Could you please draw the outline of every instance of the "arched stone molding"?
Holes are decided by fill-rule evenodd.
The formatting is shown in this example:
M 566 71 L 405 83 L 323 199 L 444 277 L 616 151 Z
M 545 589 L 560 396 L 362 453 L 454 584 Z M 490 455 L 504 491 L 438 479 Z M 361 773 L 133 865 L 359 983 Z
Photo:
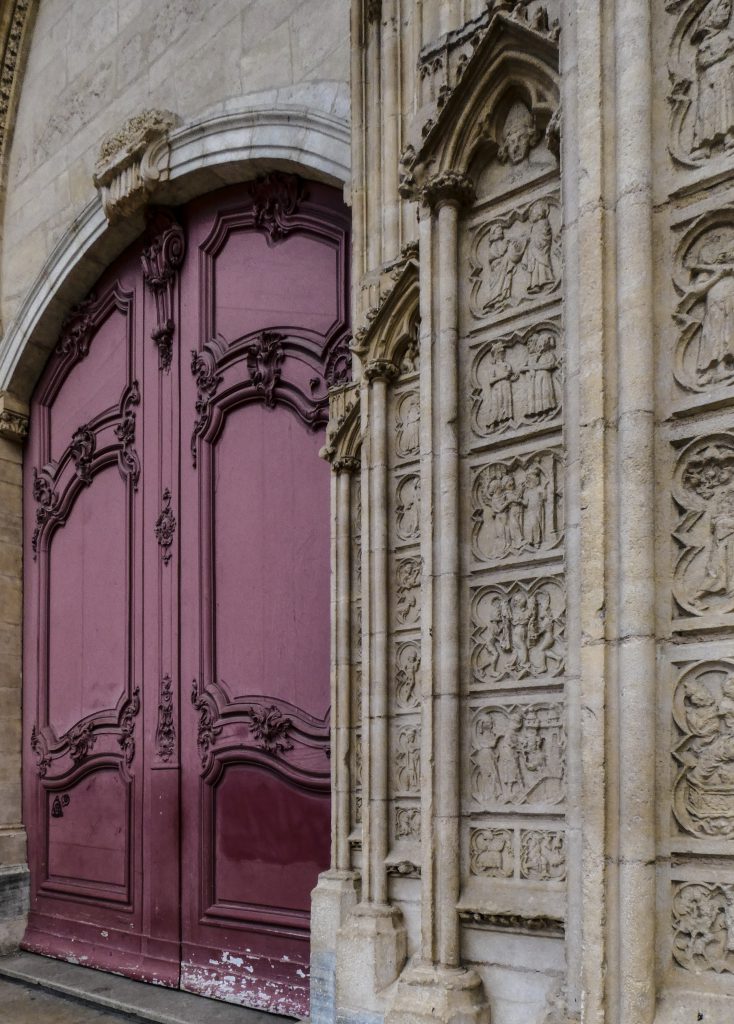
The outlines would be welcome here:
M 419 308 L 419 274 L 417 246 L 395 269 L 396 282 L 377 307 L 369 310 L 367 326 L 359 329 L 355 334 L 352 350 L 358 356 L 364 368 L 376 362 L 388 361 L 400 367 L 406 358 L 411 362 L 415 362 L 418 352 Z
M 558 45 L 553 32 L 516 19 L 506 12 L 497 11 L 471 57 L 464 65 L 457 83 L 445 96 L 436 117 L 423 124 L 421 144 L 400 161 L 408 171 L 402 182 L 403 194 L 408 195 L 429 178 L 450 171 L 468 173 L 475 159 L 480 156 L 487 162 L 497 156 L 502 162 L 508 158 L 502 141 L 509 112 L 515 104 L 522 104 L 528 112 L 528 129 L 534 145 L 548 132 L 550 150 L 557 152 L 557 140 L 555 131 L 559 92 Z
M 350 138 L 348 122 L 334 114 L 299 105 L 268 108 L 247 107 L 245 99 L 238 108 L 230 104 L 176 129 L 169 134 L 170 156 L 167 180 L 160 183 L 148 199 L 161 204 L 179 204 L 225 184 L 251 179 L 266 170 L 295 171 L 330 184 L 343 185 L 350 179 Z M 72 222 L 47 259 L 0 343 L 0 393 L 9 392 L 22 401 L 27 401 L 70 306 L 81 300 L 105 267 L 144 230 L 143 209 L 110 227 L 99 196 L 95 196 Z

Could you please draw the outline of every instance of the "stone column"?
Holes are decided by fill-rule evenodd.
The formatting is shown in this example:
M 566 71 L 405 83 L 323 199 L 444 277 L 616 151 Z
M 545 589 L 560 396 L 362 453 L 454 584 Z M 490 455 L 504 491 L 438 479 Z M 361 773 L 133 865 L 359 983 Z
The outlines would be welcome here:
M 404 963 L 407 950 L 406 932 L 400 911 L 389 903 L 386 859 L 389 851 L 389 697 L 388 684 L 389 662 L 389 575 L 387 419 L 388 384 L 397 378 L 399 370 L 391 361 L 375 360 L 364 368 L 364 377 L 368 383 L 367 418 L 370 425 L 368 457 L 368 501 L 371 510 L 367 558 L 369 606 L 369 654 L 364 675 L 363 704 L 363 771 L 367 776 L 366 797 L 363 808 L 363 877 L 362 900 L 351 912 L 339 934 L 337 944 L 337 1006 L 345 1019 L 363 1020 L 362 1011 L 381 1013 L 384 1009 L 385 990 L 396 978 Z
M 352 573 L 351 499 L 352 475 L 360 471 L 360 460 L 355 456 L 336 457 L 332 464 L 335 476 L 332 491 L 332 546 L 334 647 L 332 675 L 332 836 L 330 869 L 320 875 L 312 896 L 311 945 L 311 1024 L 333 1024 L 335 1009 L 334 1005 L 336 944 L 337 931 L 359 897 L 359 875 L 352 867 L 349 839 L 352 780 L 350 767 L 351 745 L 351 691 Z
M 423 196 L 434 215 L 433 231 L 423 226 L 420 243 L 432 245 L 430 258 L 423 248 L 421 263 L 421 295 L 434 295 L 438 281 L 438 296 L 432 300 L 433 329 L 427 361 L 421 353 L 421 372 L 431 372 L 431 400 L 433 481 L 432 494 L 433 523 L 431 560 L 433 619 L 430 663 L 433 669 L 430 691 L 432 748 L 429 763 L 432 767 L 431 802 L 424 810 L 429 818 L 423 837 L 424 908 L 431 907 L 431 926 L 423 929 L 422 961 L 404 973 L 387 1017 L 390 1024 L 420 1024 L 439 1021 L 448 1024 L 484 1024 L 489 1021 L 489 1009 L 480 977 L 474 970 L 461 967 L 459 914 L 461 780 L 460 517 L 458 270 L 459 208 L 473 201 L 473 184 L 464 176 L 450 171 L 429 180 Z
M 27 407 L 7 393 L 0 393 L 0 727 L 0 749 L 3 753 L 3 781 L 0 787 L 0 954 L 16 949 L 25 929 L 28 901 L 28 876 L 25 829 L 22 823 L 21 789 L 22 685 L 22 447 L 28 428 Z

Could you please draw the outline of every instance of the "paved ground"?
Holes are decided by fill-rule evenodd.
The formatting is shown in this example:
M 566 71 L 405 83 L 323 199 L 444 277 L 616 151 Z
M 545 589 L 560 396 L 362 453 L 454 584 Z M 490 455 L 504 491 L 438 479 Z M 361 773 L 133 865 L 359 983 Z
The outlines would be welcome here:
M 121 1024 L 132 1021 L 131 1017 L 110 1011 L 101 1011 L 63 997 L 43 991 L 34 986 L 7 981 L 0 979 L 0 1021 L 4 1024 Z

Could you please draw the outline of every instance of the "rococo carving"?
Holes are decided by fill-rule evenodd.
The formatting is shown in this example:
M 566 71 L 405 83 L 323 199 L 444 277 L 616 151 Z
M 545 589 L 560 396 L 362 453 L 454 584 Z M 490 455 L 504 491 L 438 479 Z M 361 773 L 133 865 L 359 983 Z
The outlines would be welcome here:
M 565 663 L 565 598 L 560 580 L 543 578 L 526 583 L 515 581 L 509 584 L 494 584 L 475 590 L 472 603 L 472 669 L 476 682 L 484 684 L 510 678 L 517 679 L 547 675 L 556 676 L 562 673 Z
M 283 345 L 284 335 L 271 331 L 263 331 L 257 339 L 248 349 L 247 359 L 250 378 L 257 392 L 263 395 L 266 405 L 271 408 L 275 405 L 275 389 L 281 378 L 281 368 L 284 357 Z
M 170 490 L 166 487 L 162 496 L 162 507 L 155 524 L 155 533 L 161 552 L 161 557 L 164 564 L 169 564 L 172 556 L 171 549 L 177 524 L 171 507 L 172 497 Z
M 269 244 L 274 244 L 286 236 L 291 228 L 289 221 L 298 211 L 301 201 L 307 198 L 303 181 L 297 175 L 278 172 L 274 172 L 250 182 L 248 188 L 253 204 L 255 225 L 266 233 Z
M 209 421 L 211 403 L 223 378 L 222 374 L 217 371 L 216 360 L 213 354 L 205 348 L 202 352 L 191 351 L 191 371 L 196 380 L 197 388 L 197 396 L 195 406 L 197 416 L 192 433 L 191 444 L 191 450 L 193 465 L 197 466 L 197 459 L 198 439 L 205 431 Z
M 145 203 L 158 183 L 168 178 L 170 151 L 168 137 L 170 132 L 177 122 L 177 116 L 168 111 L 151 109 L 131 117 L 118 129 L 106 136 L 101 146 L 93 178 L 100 195 L 106 217 L 111 223 L 129 215 Z
M 218 723 L 216 706 L 195 679 L 192 686 L 191 699 L 193 705 L 199 716 L 197 732 L 197 741 L 202 767 L 204 770 L 209 762 L 211 749 L 223 727 Z
M 723 662 L 706 662 L 684 670 L 675 688 L 673 699 L 673 760 L 677 772 L 674 788 L 673 809 L 676 820 L 683 830 L 697 836 L 731 838 L 734 834 L 734 664 Z
M 283 715 L 280 709 L 275 704 L 265 707 L 250 705 L 244 713 L 249 718 L 252 735 L 256 744 L 271 755 L 276 755 L 287 751 L 293 748 L 289 735 L 293 727 L 293 722 L 291 718 Z
M 471 730 L 472 798 L 481 806 L 532 804 L 558 804 L 565 798 L 565 733 L 562 704 L 541 702 L 528 704 L 498 705 L 492 704 L 482 707 L 474 714 Z
M 185 237 L 182 227 L 169 215 L 160 211 L 151 229 L 154 235 L 150 243 L 144 248 L 141 258 L 144 278 L 153 293 L 156 306 L 156 324 L 151 333 L 151 337 L 159 352 L 159 366 L 162 371 L 169 372 L 172 363 L 173 337 L 175 331 L 173 293 L 176 275 L 183 261 L 185 253 Z
M 156 757 L 165 764 L 169 763 L 174 755 L 176 738 L 176 732 L 174 720 L 174 708 L 172 682 L 170 675 L 165 675 L 160 682 L 158 712 L 155 740 Z
M 135 722 L 141 706 L 139 687 L 136 687 L 130 697 L 125 701 L 120 712 L 119 723 L 120 735 L 117 741 L 122 751 L 125 767 L 129 769 L 134 759 L 135 753 Z
M 140 461 L 135 447 L 136 423 L 136 414 L 134 410 L 140 403 L 140 392 L 138 382 L 134 380 L 124 393 L 121 405 L 121 421 L 115 429 L 115 434 L 121 446 L 118 455 L 118 465 L 123 479 L 129 477 L 135 490 L 137 490 L 140 473 Z
M 94 433 L 87 424 L 81 426 L 74 432 L 69 450 L 71 457 L 75 464 L 77 475 L 83 484 L 89 484 L 91 480 L 91 463 L 96 447 L 96 439 Z

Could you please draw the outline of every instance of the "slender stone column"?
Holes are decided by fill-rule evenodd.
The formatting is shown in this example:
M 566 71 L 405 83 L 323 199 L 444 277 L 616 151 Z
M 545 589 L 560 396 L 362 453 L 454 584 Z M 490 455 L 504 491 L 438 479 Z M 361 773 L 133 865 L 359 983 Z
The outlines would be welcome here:
M 351 723 L 350 719 L 352 682 L 351 665 L 352 594 L 351 589 L 352 526 L 351 507 L 352 474 L 360 470 L 360 459 L 348 456 L 334 459 L 335 485 L 332 490 L 332 512 L 335 530 L 332 540 L 334 639 L 332 681 L 332 826 L 331 865 L 329 871 L 322 873 L 312 895 L 311 961 L 311 1024 L 333 1024 L 335 1009 L 334 999 L 337 932 L 351 907 L 356 904 L 359 893 L 359 879 L 352 867 L 349 841 L 351 780 L 350 757 Z
M 400 215 L 398 189 L 400 145 L 400 108 L 398 16 L 397 0 L 383 0 L 383 15 L 384 27 L 381 38 L 382 57 L 381 61 L 383 78 L 381 111 L 385 119 L 383 130 L 383 262 L 397 258 L 400 246 Z
M 458 279 L 458 208 L 473 201 L 474 187 L 465 176 L 449 171 L 431 179 L 424 189 L 424 199 L 435 214 L 434 231 L 422 230 L 421 242 L 432 237 L 431 254 L 439 287 L 431 349 L 432 458 L 434 462 L 432 576 L 433 610 L 431 695 L 433 748 L 431 755 L 434 777 L 441 785 L 432 785 L 431 842 L 424 845 L 423 856 L 435 892 L 435 909 L 431 912 L 432 928 L 423 930 L 424 957 L 430 951 L 431 959 L 405 972 L 386 1020 L 393 1024 L 420 1024 L 439 1021 L 443 1024 L 488 1024 L 489 1008 L 478 973 L 460 966 L 460 922 L 457 908 L 460 892 L 460 821 L 461 801 L 460 762 L 461 662 L 460 639 L 460 510 Z
M 365 366 L 364 375 L 367 382 L 369 435 L 368 457 L 369 537 L 367 558 L 369 609 L 369 648 L 363 694 L 363 752 L 367 782 L 363 812 L 363 877 L 362 900 L 352 911 L 339 933 L 337 945 L 337 1005 L 341 1012 L 380 1012 L 384 1010 L 385 990 L 396 978 L 404 963 L 407 952 L 407 938 L 400 911 L 389 904 L 386 858 L 389 851 L 389 690 L 389 565 L 387 421 L 388 383 L 398 377 L 398 367 L 386 360 L 375 360 Z
M 652 222 L 651 5 L 631 0 L 619 0 L 616 10 L 616 41 L 624 59 L 616 62 L 616 284 L 618 375 L 618 430 L 617 477 L 619 490 L 618 529 L 617 687 L 619 800 L 617 868 L 618 874 L 618 965 L 614 973 L 618 1010 L 611 1015 L 622 1024 L 648 1024 L 654 1019 L 656 1000 L 654 960 L 655 938 L 655 660 L 654 455 L 654 348 L 652 270 Z
M 22 594 L 22 444 L 28 429 L 27 407 L 6 393 L 0 393 L 0 529 L 3 539 L 0 573 L 0 692 L 3 697 L 3 712 L 0 727 L 0 741 L 5 779 L 0 800 L 0 954 L 16 949 L 25 928 L 28 897 L 28 870 L 26 860 L 26 838 L 21 809 L 21 706 Z

